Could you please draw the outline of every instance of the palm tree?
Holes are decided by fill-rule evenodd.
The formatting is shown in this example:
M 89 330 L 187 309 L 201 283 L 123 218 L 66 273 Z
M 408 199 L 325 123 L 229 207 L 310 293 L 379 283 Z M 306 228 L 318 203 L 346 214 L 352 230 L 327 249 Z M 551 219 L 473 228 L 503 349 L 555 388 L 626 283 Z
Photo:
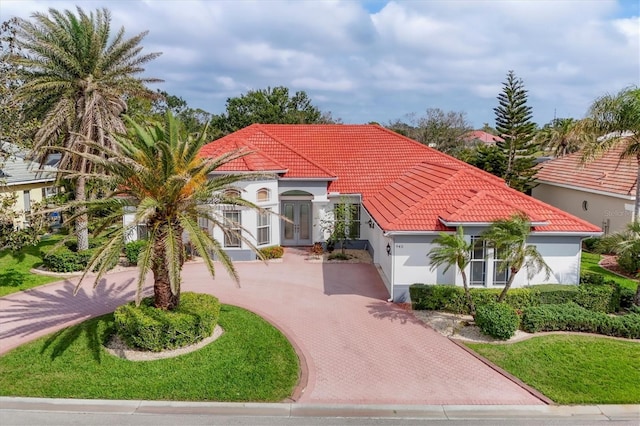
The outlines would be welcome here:
M 79 202 L 87 199 L 87 192 L 85 175 L 94 169 L 94 165 L 85 157 L 74 154 L 89 147 L 83 140 L 90 140 L 112 149 L 116 146 L 111 135 L 126 130 L 121 116 L 126 107 L 126 97 L 144 96 L 150 93 L 143 83 L 161 81 L 156 79 L 140 78 L 135 76 L 144 71 L 143 64 L 157 57 L 159 53 L 140 54 L 142 48 L 139 44 L 145 36 L 145 32 L 131 38 L 126 38 L 122 27 L 111 40 L 110 12 L 104 8 L 88 15 L 78 6 L 76 15 L 69 11 L 60 12 L 49 8 L 49 14 L 37 13 L 32 15 L 34 22 L 18 19 L 15 41 L 19 54 L 11 56 L 11 62 L 18 67 L 23 84 L 16 93 L 17 100 L 27 103 L 33 116 L 42 122 L 34 137 L 32 157 L 42 162 L 46 161 L 50 153 L 57 151 L 57 147 L 64 147 L 60 168 L 78 170 L 75 182 L 75 197 Z M 87 216 L 82 214 L 77 216 L 75 227 L 80 251 L 88 248 Z
M 221 166 L 243 155 L 239 153 L 229 153 L 216 159 L 200 157 L 199 152 L 206 141 L 206 127 L 199 136 L 186 135 L 181 125 L 168 111 L 163 123 L 143 126 L 127 118 L 132 131 L 115 139 L 117 146 L 113 148 L 101 146 L 94 142 L 86 141 L 89 149 L 80 151 L 75 154 L 98 165 L 105 173 L 99 176 L 114 191 L 99 199 L 72 202 L 68 207 L 83 206 L 90 212 L 99 211 L 106 212 L 94 232 L 108 234 L 107 242 L 96 251 L 82 278 L 91 270 L 96 270 L 95 284 L 119 257 L 126 236 L 137 223 L 146 223 L 148 231 L 148 242 L 138 257 L 139 276 L 137 284 L 139 301 L 146 275 L 151 271 L 154 282 L 154 303 L 157 308 L 172 310 L 180 304 L 181 269 L 185 261 L 184 233 L 193 245 L 213 276 L 214 272 L 213 258 L 218 259 L 238 283 L 238 276 L 230 258 L 215 239 L 198 225 L 198 218 L 205 218 L 228 234 L 240 239 L 257 252 L 252 243 L 242 236 L 237 224 L 228 221 L 213 208 L 218 204 L 237 205 L 255 209 L 262 213 L 266 211 L 241 198 L 227 194 L 224 190 L 238 181 L 252 178 L 253 176 L 230 174 L 210 175 Z M 135 223 L 127 227 L 122 227 L 122 216 L 125 211 L 134 211 Z M 93 149 L 100 153 L 92 154 Z
M 475 318 L 475 307 L 470 293 L 465 270 L 469 264 L 471 257 L 471 252 L 473 247 L 471 242 L 465 240 L 463 228 L 459 226 L 455 235 L 442 232 L 434 239 L 434 243 L 439 246 L 432 248 L 428 254 L 431 262 L 430 270 L 433 270 L 442 265 L 446 265 L 444 271 L 445 273 L 453 265 L 457 266 L 458 270 L 462 277 L 465 295 L 470 314 Z
M 613 95 L 607 94 L 595 100 L 589 110 L 588 117 L 581 122 L 581 131 L 590 137 L 590 143 L 586 145 L 583 155 L 583 160 L 587 162 L 600 157 L 609 150 L 622 145 L 621 159 L 635 159 L 638 164 L 638 171 L 636 185 L 634 220 L 639 220 L 640 206 L 640 87 L 628 87 Z
M 543 269 L 546 275 L 545 279 L 549 278 L 552 271 L 534 245 L 528 245 L 527 240 L 531 230 L 531 224 L 525 214 L 515 214 L 508 218 L 494 221 L 482 235 L 495 250 L 497 258 L 502 259 L 498 264 L 498 271 L 509 270 L 509 276 L 504 288 L 498 298 L 498 302 L 502 302 L 512 284 L 517 273 L 524 267 L 527 271 L 527 276 L 529 280 Z
M 576 124 L 578 121 L 571 118 L 560 118 L 554 120 L 546 125 L 537 133 L 535 138 L 536 142 L 546 149 L 552 150 L 554 156 L 559 157 L 578 151 L 585 144 L 585 139 L 580 132 L 576 132 Z
M 622 231 L 603 237 L 598 243 L 596 247 L 599 252 L 604 253 L 612 253 L 617 254 L 618 258 L 622 257 L 628 259 L 630 266 L 640 273 L 638 262 L 638 258 L 640 255 L 640 221 L 634 221 L 627 224 L 626 228 Z M 640 285 L 639 285 L 634 298 L 634 304 L 640 307 Z

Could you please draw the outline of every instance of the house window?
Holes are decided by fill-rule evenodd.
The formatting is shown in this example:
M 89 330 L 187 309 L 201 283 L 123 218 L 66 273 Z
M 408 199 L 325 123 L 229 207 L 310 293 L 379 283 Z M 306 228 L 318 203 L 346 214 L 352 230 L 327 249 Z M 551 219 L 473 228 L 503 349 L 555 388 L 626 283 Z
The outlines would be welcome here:
M 509 269 L 507 268 L 500 270 L 504 263 L 504 255 L 497 250 L 493 250 L 493 280 L 492 284 L 495 286 L 505 286 L 507 282 L 509 273 Z
M 260 245 L 270 244 L 271 224 L 271 215 L 268 208 L 267 211 L 263 213 L 258 213 L 257 230 L 257 244 Z
M 270 191 L 266 188 L 262 188 L 257 191 L 257 192 L 256 196 L 257 202 L 265 202 L 269 201 L 270 197 Z
M 225 211 L 223 213 L 227 229 L 224 234 L 224 246 L 229 248 L 241 246 L 240 234 L 241 230 L 241 216 L 240 211 L 236 210 L 231 210 Z
M 486 269 L 486 247 L 487 249 L 486 241 L 479 237 L 472 236 L 471 241 L 473 245 L 472 247 L 470 263 L 470 285 L 481 286 L 485 285 Z
M 498 251 L 488 245 L 486 241 L 478 236 L 472 236 L 471 239 L 473 246 L 471 253 L 470 266 L 470 285 L 475 286 L 504 286 L 508 280 L 509 274 L 508 267 L 501 271 L 500 268 L 503 264 L 505 256 Z

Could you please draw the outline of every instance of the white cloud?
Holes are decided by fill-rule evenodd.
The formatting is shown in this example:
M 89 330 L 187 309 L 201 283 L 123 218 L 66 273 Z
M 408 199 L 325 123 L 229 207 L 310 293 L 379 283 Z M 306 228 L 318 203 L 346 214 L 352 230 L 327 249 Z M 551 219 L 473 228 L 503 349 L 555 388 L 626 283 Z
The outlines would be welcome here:
M 184 98 L 193 106 L 215 113 L 221 112 L 228 97 L 238 96 L 248 90 L 284 85 L 293 90 L 304 90 L 319 107 L 348 122 L 386 122 L 412 112 L 420 114 L 430 107 L 466 112 L 475 126 L 494 122 L 493 110 L 508 69 L 524 80 L 536 121 L 543 124 L 555 115 L 581 117 L 595 97 L 640 82 L 640 6 L 632 8 L 612 0 L 595 1 L 551 0 L 488 1 L 472 0 L 390 1 L 370 13 L 368 3 L 351 0 L 321 1 L 206 1 L 151 1 L 82 1 L 85 11 L 105 6 L 111 9 L 114 29 L 124 26 L 130 36 L 149 29 L 143 44 L 145 52 L 162 51 L 163 55 L 147 65 L 147 75 L 164 79 L 161 89 Z M 0 21 L 15 15 L 27 18 L 32 11 L 45 11 L 50 7 L 75 10 L 75 2 L 46 0 L 38 1 L 1 0 Z

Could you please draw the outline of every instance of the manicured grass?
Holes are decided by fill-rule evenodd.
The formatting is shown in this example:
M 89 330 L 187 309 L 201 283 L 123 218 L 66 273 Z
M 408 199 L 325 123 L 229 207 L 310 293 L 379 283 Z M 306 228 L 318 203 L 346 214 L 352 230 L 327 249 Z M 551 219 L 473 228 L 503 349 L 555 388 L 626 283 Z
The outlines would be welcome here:
M 41 264 L 43 260 L 39 251 L 43 248 L 50 247 L 57 243 L 61 237 L 57 235 L 52 236 L 45 236 L 37 246 L 27 246 L 17 253 L 7 249 L 0 251 L 0 297 L 17 292 L 48 283 L 61 280 L 61 277 L 48 276 L 30 273 L 30 269 Z
M 640 343 L 588 336 L 564 335 L 549 335 L 536 337 L 513 344 L 467 344 L 467 346 L 533 387 L 557 403 L 564 404 L 640 404 Z
M 230 401 L 281 401 L 290 396 L 297 382 L 299 369 L 297 355 L 288 340 L 276 329 L 257 315 L 237 307 L 222 305 L 219 323 L 226 331 L 220 338 L 200 350 L 174 358 L 151 361 L 129 361 L 110 355 L 101 345 L 113 333 L 113 314 L 96 318 L 20 347 L 0 357 L 0 395 L 59 398 L 136 399 L 155 400 Z
M 601 274 L 608 280 L 613 280 L 622 286 L 634 291 L 637 289 L 638 281 L 619 276 L 599 266 L 598 263 L 601 259 L 601 255 L 582 251 L 581 272 L 583 273 L 588 272 Z

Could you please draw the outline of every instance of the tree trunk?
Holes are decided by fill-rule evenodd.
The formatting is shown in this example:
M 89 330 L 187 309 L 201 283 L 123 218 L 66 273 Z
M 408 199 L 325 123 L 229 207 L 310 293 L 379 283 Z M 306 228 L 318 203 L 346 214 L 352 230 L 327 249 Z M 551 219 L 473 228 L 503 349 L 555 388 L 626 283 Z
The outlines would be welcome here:
M 519 269 L 513 268 L 511 268 L 511 273 L 508 280 L 497 301 L 499 303 L 503 301 L 514 280 L 515 276 L 519 271 Z
M 467 282 L 467 277 L 465 272 L 461 268 L 461 275 L 463 280 L 463 284 L 468 307 L 470 312 L 470 314 L 475 320 L 476 314 L 475 307 Z
M 639 283 L 634 299 L 634 303 L 635 305 L 640 307 L 640 285 Z
M 75 229 L 77 240 L 78 251 L 86 250 L 89 248 L 88 225 L 88 216 L 86 212 L 86 208 L 81 205 L 78 209 L 79 216 L 75 220 Z M 86 178 L 82 176 L 76 180 L 75 200 L 79 202 L 86 202 Z
M 633 220 L 636 221 L 640 220 L 639 216 L 640 210 L 640 155 L 639 153 L 636 157 L 637 162 L 638 166 L 636 181 L 635 199 L 634 216 Z
M 165 262 L 164 250 L 162 238 L 154 247 L 154 259 L 152 269 L 154 277 L 154 307 L 165 310 L 173 310 L 178 307 L 180 299 L 179 287 L 177 294 L 173 294 L 171 288 L 168 269 Z

